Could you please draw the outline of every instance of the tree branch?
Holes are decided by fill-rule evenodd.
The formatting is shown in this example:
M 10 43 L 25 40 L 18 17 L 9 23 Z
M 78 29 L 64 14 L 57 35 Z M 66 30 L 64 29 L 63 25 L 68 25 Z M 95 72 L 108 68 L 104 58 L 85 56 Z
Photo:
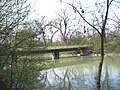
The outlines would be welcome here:
M 86 23 L 92 27 L 98 32 L 100 36 L 102 35 L 98 29 L 86 20 L 79 11 L 76 7 L 71 4 L 64 2 L 65 3 L 71 6 L 80 16 Z

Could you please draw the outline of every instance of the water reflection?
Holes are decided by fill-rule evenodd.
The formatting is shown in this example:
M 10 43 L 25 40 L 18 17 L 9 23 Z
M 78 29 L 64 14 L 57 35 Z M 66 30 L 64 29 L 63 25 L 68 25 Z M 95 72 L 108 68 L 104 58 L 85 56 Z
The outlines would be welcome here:
M 45 85 L 44 87 L 40 87 L 41 90 L 95 90 L 96 88 L 96 80 L 95 76 L 96 77 L 99 60 L 95 60 L 91 61 L 88 61 L 84 63 L 80 63 L 76 65 L 63 67 L 52 69 L 51 69 L 43 72 L 46 72 L 45 76 L 46 75 L 44 80 L 43 80 Z M 102 84 L 101 89 L 104 90 L 120 90 L 120 64 L 119 60 L 111 60 L 107 58 L 106 59 L 104 63 L 102 75 L 102 82 L 101 82 Z M 84 60 L 83 58 L 82 62 Z M 93 57 L 92 59 L 94 59 Z

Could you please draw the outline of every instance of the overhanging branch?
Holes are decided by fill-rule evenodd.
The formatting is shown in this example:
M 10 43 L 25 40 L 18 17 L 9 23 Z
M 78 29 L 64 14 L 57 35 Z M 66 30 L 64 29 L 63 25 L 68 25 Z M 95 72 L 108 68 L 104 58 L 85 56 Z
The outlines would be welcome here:
M 86 20 L 79 11 L 75 6 L 69 3 L 63 2 L 71 6 L 75 11 L 76 12 L 80 15 L 80 16 L 85 22 L 96 30 L 101 37 L 102 35 L 98 29 Z

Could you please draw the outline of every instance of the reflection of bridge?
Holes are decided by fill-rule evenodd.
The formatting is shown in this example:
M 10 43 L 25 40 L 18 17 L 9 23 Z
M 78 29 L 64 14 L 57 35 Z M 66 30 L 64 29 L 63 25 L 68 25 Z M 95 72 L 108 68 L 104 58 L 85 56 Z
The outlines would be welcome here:
M 83 55 L 87 55 L 91 54 L 91 51 L 92 47 L 90 46 L 83 46 L 69 47 L 71 46 L 64 47 L 64 46 L 60 48 L 59 47 L 55 48 L 45 49 L 39 50 L 35 50 L 29 51 L 29 54 L 33 54 L 46 53 L 53 53 L 54 60 L 55 59 L 59 59 L 59 52 L 73 51 L 75 51 L 79 54 Z M 21 52 L 22 54 L 22 51 Z M 25 51 L 24 52 L 25 54 Z M 27 52 L 26 51 L 26 53 L 27 53 Z

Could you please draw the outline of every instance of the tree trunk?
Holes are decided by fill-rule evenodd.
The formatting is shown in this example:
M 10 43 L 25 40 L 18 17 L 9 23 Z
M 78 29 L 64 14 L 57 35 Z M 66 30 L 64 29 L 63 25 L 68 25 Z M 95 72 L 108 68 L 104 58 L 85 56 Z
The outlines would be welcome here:
M 101 77 L 102 69 L 104 57 L 104 35 L 101 35 L 101 58 L 98 69 L 97 82 L 96 86 L 97 90 L 100 90 L 101 84 L 100 85 Z M 104 30 L 103 29 L 103 31 L 104 31 Z
M 105 34 L 105 24 L 107 24 L 103 22 L 103 26 L 102 31 L 100 37 L 101 35 L 101 58 L 98 69 L 97 80 L 97 85 L 96 83 L 97 90 L 100 90 L 101 86 L 101 82 L 100 84 L 101 78 L 102 69 L 104 58 L 104 48 Z M 106 20 L 107 20 L 107 19 L 106 18 Z
M 99 64 L 98 70 L 97 81 L 97 85 L 96 83 L 97 90 L 100 90 L 101 88 L 101 82 L 100 84 L 101 78 L 102 69 L 104 58 L 104 49 L 105 35 L 105 30 L 108 16 L 109 7 L 111 3 L 113 0 L 110 1 L 110 4 L 109 1 L 110 0 L 107 0 L 107 8 L 104 20 L 102 20 L 103 24 L 102 27 L 101 31 L 102 30 L 100 37 L 101 35 L 101 60 Z M 102 19 L 103 19 L 103 18 L 102 17 Z

